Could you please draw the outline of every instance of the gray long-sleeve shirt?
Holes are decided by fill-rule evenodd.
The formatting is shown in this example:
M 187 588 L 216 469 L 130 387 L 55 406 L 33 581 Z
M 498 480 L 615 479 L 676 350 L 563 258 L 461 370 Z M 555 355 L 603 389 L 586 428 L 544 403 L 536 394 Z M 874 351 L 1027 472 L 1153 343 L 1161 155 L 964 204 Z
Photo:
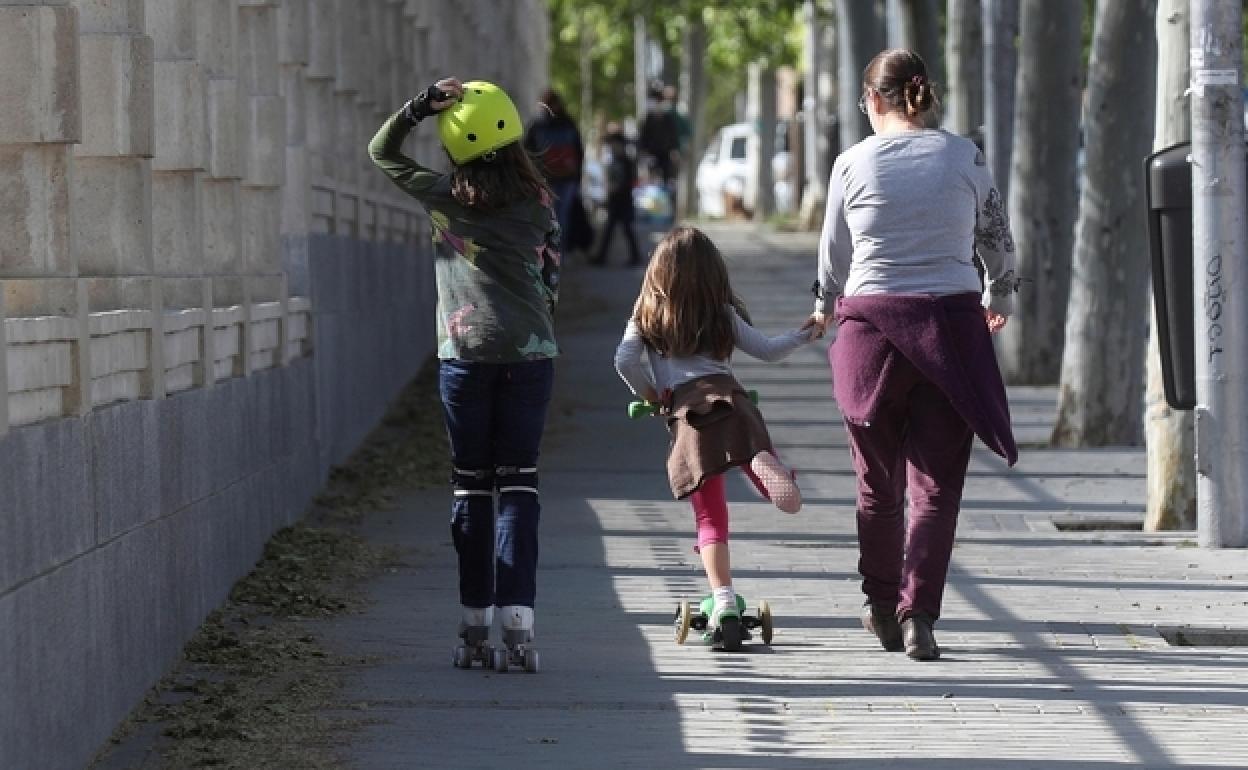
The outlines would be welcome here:
M 654 387 L 659 393 L 699 377 L 717 374 L 732 374 L 729 358 L 721 360 L 702 354 L 685 357 L 664 357 L 647 346 L 635 321 L 630 318 L 615 355 L 615 366 L 620 376 L 635 394 L 640 395 L 647 385 Z M 811 330 L 796 329 L 772 337 L 764 334 L 743 320 L 734 308 L 730 306 L 726 310 L 731 313 L 736 347 L 751 356 L 769 362 L 781 360 L 798 347 L 811 340 Z M 644 354 L 648 360 L 649 372 L 643 359 Z
M 977 252 L 986 269 L 982 304 L 1002 314 L 1011 314 L 1017 285 L 1014 248 L 1005 203 L 995 186 L 982 152 L 970 141 L 935 128 L 909 132 L 870 136 L 841 154 L 835 161 L 828 187 L 827 209 L 820 241 L 817 278 L 824 294 L 816 299 L 815 310 L 823 313 L 836 295 L 895 294 L 946 295 L 981 291 L 981 283 L 971 255 Z

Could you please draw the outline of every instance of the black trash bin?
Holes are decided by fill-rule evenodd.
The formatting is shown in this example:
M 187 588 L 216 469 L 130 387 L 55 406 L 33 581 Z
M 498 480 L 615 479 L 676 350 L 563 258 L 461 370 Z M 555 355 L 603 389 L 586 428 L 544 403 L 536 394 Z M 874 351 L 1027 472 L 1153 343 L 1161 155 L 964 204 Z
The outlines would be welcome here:
M 1148 223 L 1154 302 L 1166 400 L 1173 409 L 1192 410 L 1196 402 L 1194 352 L 1194 330 L 1192 206 L 1192 174 L 1190 162 L 1190 143 L 1184 142 L 1149 155 L 1145 162 L 1146 192 L 1148 204 Z

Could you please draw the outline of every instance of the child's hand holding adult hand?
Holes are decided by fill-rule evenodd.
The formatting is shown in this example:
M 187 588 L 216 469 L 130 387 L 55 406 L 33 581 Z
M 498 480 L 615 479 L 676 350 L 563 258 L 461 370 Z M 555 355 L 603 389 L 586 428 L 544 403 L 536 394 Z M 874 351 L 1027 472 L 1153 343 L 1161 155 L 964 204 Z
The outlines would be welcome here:
M 817 312 L 813 312 L 806 320 L 800 328 L 802 331 L 810 330 L 810 340 L 821 339 L 825 334 L 828 320 L 825 314 Z

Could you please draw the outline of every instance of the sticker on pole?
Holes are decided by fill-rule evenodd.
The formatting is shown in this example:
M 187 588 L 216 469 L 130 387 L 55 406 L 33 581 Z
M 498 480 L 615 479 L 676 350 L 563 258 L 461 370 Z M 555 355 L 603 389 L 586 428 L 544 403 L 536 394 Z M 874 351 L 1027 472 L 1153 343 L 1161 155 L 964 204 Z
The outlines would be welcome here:
M 1229 85 L 1237 85 L 1239 81 L 1239 71 L 1235 69 L 1193 69 L 1192 85 L 1197 88 L 1202 88 L 1206 86 Z

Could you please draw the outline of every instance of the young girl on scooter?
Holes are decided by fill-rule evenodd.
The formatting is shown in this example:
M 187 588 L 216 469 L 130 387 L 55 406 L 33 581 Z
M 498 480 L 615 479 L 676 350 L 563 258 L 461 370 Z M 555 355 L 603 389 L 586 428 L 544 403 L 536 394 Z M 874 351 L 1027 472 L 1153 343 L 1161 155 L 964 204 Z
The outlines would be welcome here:
M 739 648 L 742 634 L 740 611 L 732 581 L 728 539 L 728 516 L 723 474 L 732 467 L 741 467 L 762 494 L 784 513 L 798 512 L 802 500 L 792 472 L 776 457 L 763 417 L 731 371 L 730 360 L 735 348 L 763 361 L 778 361 L 813 337 L 812 323 L 771 338 L 752 327 L 743 303 L 732 291 L 723 257 L 711 239 L 694 227 L 677 227 L 660 242 L 651 257 L 634 310 L 614 358 L 619 375 L 636 395 L 659 405 L 672 437 L 666 466 L 674 498 L 691 500 L 697 529 L 697 548 L 715 599 L 703 640 L 728 650 Z

